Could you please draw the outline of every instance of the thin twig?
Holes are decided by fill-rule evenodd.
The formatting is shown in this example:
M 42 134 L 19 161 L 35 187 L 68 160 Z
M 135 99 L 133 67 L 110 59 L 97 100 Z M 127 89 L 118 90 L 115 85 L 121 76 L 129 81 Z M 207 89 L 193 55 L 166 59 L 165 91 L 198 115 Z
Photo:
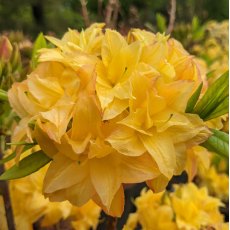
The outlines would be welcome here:
M 169 19 L 169 24 L 167 30 L 166 34 L 167 33 L 168 34 L 172 33 L 173 29 L 174 29 L 174 25 L 176 16 L 176 0 L 171 0 L 170 3 L 171 1 L 171 6 L 169 14 L 170 18 Z
M 117 23 L 118 16 L 120 5 L 119 0 L 116 1 L 116 5 L 115 5 L 113 14 L 112 19 L 112 21 L 113 29 Z
M 80 1 L 82 8 L 82 14 L 85 25 L 85 26 L 89 26 L 90 25 L 90 21 L 88 12 L 87 7 L 87 2 L 84 0 L 80 0 Z
M 117 218 L 116 217 L 108 216 L 106 218 L 106 230 L 116 230 L 117 220 Z
M 102 17 L 102 4 L 103 0 L 98 0 L 98 9 L 97 7 L 98 12 L 98 16 L 101 17 Z
M 9 190 L 7 181 L 0 181 L 0 193 L 3 197 L 5 209 L 6 216 L 8 228 L 10 230 L 15 230 L 15 228 L 13 212 L 11 203 Z M 2 165 L 0 165 L 0 173 L 1 175 L 4 171 L 4 166 Z M 0 149 L 0 158 L 1 160 L 3 156 Z
M 119 5 L 119 0 L 109 0 L 106 7 L 105 20 L 106 26 L 112 28 L 114 28 L 117 22 L 118 15 L 120 4 Z

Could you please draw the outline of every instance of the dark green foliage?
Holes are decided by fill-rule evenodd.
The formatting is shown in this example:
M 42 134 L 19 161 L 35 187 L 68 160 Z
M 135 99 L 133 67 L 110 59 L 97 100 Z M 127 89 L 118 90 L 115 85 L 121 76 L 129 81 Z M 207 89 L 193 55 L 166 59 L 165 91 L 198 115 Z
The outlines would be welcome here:
M 79 29 L 85 26 L 81 13 L 81 6 L 79 0 L 9 0 L 0 0 L 0 13 L 1 17 L 0 26 L 0 30 L 21 30 L 26 34 L 32 35 L 34 37 L 41 31 L 46 34 L 50 32 L 60 36 L 65 32 L 68 27 Z M 169 1 L 167 0 L 156 1 L 150 0 L 120 0 L 120 11 L 118 21 L 120 26 L 121 25 L 136 27 L 143 27 L 147 23 L 157 26 L 157 13 L 160 13 L 165 19 L 168 24 L 168 17 Z M 213 1 L 209 0 L 177 0 L 176 22 L 192 23 L 191 22 L 195 14 L 200 19 L 202 23 L 206 20 L 210 19 L 219 20 L 228 19 L 228 1 L 226 0 Z M 103 21 L 105 10 L 108 0 L 102 0 L 102 14 L 98 12 L 98 0 L 88 0 L 88 9 L 91 22 L 96 21 Z M 157 29 L 162 29 L 162 27 Z

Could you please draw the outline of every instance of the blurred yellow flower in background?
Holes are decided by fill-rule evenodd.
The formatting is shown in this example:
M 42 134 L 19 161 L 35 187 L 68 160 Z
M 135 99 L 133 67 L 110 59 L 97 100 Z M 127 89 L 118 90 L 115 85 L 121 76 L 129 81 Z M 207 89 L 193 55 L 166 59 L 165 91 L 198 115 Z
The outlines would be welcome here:
M 146 191 L 146 189 L 142 190 L 140 196 L 135 199 L 135 204 L 138 210 L 130 215 L 127 222 L 123 229 L 126 230 L 133 230 L 139 222 L 143 230 L 159 230 L 157 229 L 166 230 L 170 229 L 181 230 L 196 230 L 205 229 L 209 227 L 219 230 L 227 229 L 228 224 L 224 222 L 224 218 L 218 209 L 223 205 L 219 199 L 208 195 L 207 187 L 198 188 L 194 183 L 189 183 L 187 184 L 175 185 L 175 191 L 171 192 L 164 192 L 155 194 L 150 190 Z

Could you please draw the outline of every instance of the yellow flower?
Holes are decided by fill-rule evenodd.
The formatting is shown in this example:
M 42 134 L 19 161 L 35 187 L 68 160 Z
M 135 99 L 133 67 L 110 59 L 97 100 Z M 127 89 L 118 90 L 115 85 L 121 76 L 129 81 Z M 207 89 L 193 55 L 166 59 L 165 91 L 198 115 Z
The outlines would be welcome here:
M 228 63 L 229 43 L 228 44 L 229 38 L 229 33 L 227 32 L 229 28 L 229 23 L 228 21 L 224 21 L 220 22 L 210 21 L 205 26 L 206 32 L 207 30 L 206 37 L 203 44 L 199 44 L 197 50 L 197 45 L 193 46 L 193 51 L 201 57 L 205 57 L 204 58 L 207 63 L 207 73 L 209 73 L 209 77 L 208 81 L 210 85 L 211 84 L 220 76 L 229 69 Z
M 103 119 L 106 120 L 111 119 L 115 117 L 124 111 L 128 106 L 128 99 L 132 97 L 131 88 L 130 76 L 133 71 L 136 67 L 139 61 L 141 52 L 141 46 L 139 42 L 128 44 L 124 37 L 121 36 L 118 32 L 111 30 L 106 30 L 106 32 L 102 42 L 102 46 L 101 55 L 102 60 L 97 64 L 97 83 L 96 88 L 103 112 Z
M 218 230 L 227 229 L 228 224 L 224 222 L 224 217 L 220 214 L 219 207 L 223 205 L 219 199 L 209 196 L 206 187 L 198 188 L 194 183 L 190 183 L 186 184 L 175 186 L 175 192 L 167 192 L 155 194 L 150 190 L 146 191 L 144 188 L 139 197 L 135 199 L 135 204 L 138 210 L 130 215 L 127 222 L 123 229 L 124 230 L 134 230 L 138 222 L 141 226 L 141 229 L 148 230 L 159 230 L 157 229 L 166 230 L 170 229 L 181 230 L 199 230 L 203 229 L 214 228 Z
M 179 174 L 185 169 L 186 155 L 186 149 L 204 142 L 210 134 L 204 122 L 195 114 L 186 114 L 185 110 L 188 100 L 202 80 L 197 66 L 193 59 L 178 42 L 160 34 L 154 34 L 139 30 L 132 30 L 126 39 L 117 32 L 109 29 L 102 32 L 102 24 L 95 24 L 80 33 L 71 30 L 60 40 L 47 38 L 58 47 L 50 49 L 41 49 L 38 67 L 21 83 L 15 84 L 8 93 L 10 102 L 16 113 L 20 116 L 21 120 L 14 133 L 13 140 L 18 141 L 27 139 L 31 141 L 35 140 L 46 154 L 50 156 L 52 160 L 44 180 L 44 194 L 53 201 L 60 201 L 67 200 L 80 207 L 92 199 L 110 215 L 118 216 L 122 214 L 124 203 L 123 183 L 137 183 L 145 181 L 155 192 L 164 189 L 171 177 Z
M 220 224 L 224 222 L 223 216 L 219 213 L 219 207 L 223 205 L 220 200 L 216 198 L 209 196 L 208 193 L 207 188 L 203 187 L 204 188 L 198 188 L 192 183 L 188 183 L 190 184 L 179 186 L 175 186 L 176 190 L 171 196 L 172 202 L 172 206 L 176 216 L 176 222 L 179 229 L 189 229 L 187 230 L 195 229 L 199 229 L 203 226 L 212 226 L 216 224 Z
M 96 205 L 91 201 L 88 202 L 88 203 L 83 206 L 79 208 L 73 205 L 71 217 L 75 220 L 71 222 L 74 229 L 78 230 L 82 230 L 91 229 L 91 228 L 96 229 L 97 226 L 99 221 L 100 211 L 101 211 L 100 207 Z
M 106 25 L 103 23 L 94 23 L 88 28 L 84 31 L 83 29 L 80 33 L 78 31 L 69 29 L 68 32 L 66 32 L 61 40 L 57 39 L 54 37 L 46 36 L 47 39 L 55 45 L 65 52 L 69 52 L 70 53 L 74 51 L 75 50 L 80 50 L 84 52 L 98 56 L 100 55 L 101 51 L 101 42 L 103 37 L 102 28 Z
M 177 230 L 177 227 L 175 222 L 174 221 L 174 215 L 173 210 L 168 204 L 164 203 L 163 199 L 164 193 L 162 193 L 154 194 L 151 190 L 145 191 L 147 190 L 143 190 L 140 197 L 136 198 L 135 202 L 136 208 L 137 206 L 137 211 L 135 214 L 131 214 L 123 230 L 134 230 L 138 221 L 140 223 L 143 230 L 148 230 L 152 229 L 157 230 L 164 230 L 168 229 Z
M 134 229 L 138 221 L 141 225 L 142 229 L 145 230 L 153 229 L 153 225 L 155 230 L 177 229 L 175 222 L 173 221 L 174 217 L 173 211 L 171 207 L 163 202 L 163 193 L 159 193 L 155 194 L 150 190 L 146 191 L 147 190 L 143 190 L 140 197 L 136 198 L 135 203 L 135 204 L 137 208 L 137 212 L 134 214 L 130 215 L 127 223 L 123 229 L 126 230 L 130 230 Z
M 213 166 L 208 169 L 200 169 L 198 174 L 201 180 L 201 185 L 207 186 L 210 194 L 219 198 L 223 200 L 227 200 L 229 195 L 229 177 L 224 173 L 218 173 L 215 167 Z

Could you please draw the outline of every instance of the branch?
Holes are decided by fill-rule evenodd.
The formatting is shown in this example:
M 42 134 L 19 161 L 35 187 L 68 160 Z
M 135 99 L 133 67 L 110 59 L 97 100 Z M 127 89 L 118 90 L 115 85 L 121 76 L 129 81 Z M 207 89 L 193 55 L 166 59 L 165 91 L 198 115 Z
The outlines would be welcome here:
M 171 0 L 171 6 L 169 14 L 170 18 L 169 19 L 169 24 L 167 30 L 166 34 L 167 33 L 168 34 L 172 33 L 173 29 L 174 29 L 174 25 L 176 16 L 176 0 Z
M 10 230 L 15 230 L 14 218 L 13 213 L 10 197 L 9 189 L 8 186 L 8 182 L 6 181 L 0 181 L 0 193 L 3 197 L 5 209 L 6 217 L 8 228 Z M 1 175 L 4 171 L 4 166 L 2 165 L 0 165 L 0 173 Z M 0 158 L 1 160 L 3 156 L 0 150 Z
M 106 230 L 114 230 L 118 229 L 116 228 L 117 222 L 117 218 L 115 217 L 110 216 L 106 216 Z
M 98 16 L 102 16 L 102 4 L 103 0 L 98 0 Z
M 106 7 L 105 22 L 107 27 L 114 28 L 117 21 L 119 9 L 120 5 L 119 0 L 109 0 L 107 5 Z
M 80 0 L 80 1 L 82 8 L 82 14 L 85 25 L 87 28 L 90 24 L 90 23 L 87 7 L 87 2 L 84 0 Z

